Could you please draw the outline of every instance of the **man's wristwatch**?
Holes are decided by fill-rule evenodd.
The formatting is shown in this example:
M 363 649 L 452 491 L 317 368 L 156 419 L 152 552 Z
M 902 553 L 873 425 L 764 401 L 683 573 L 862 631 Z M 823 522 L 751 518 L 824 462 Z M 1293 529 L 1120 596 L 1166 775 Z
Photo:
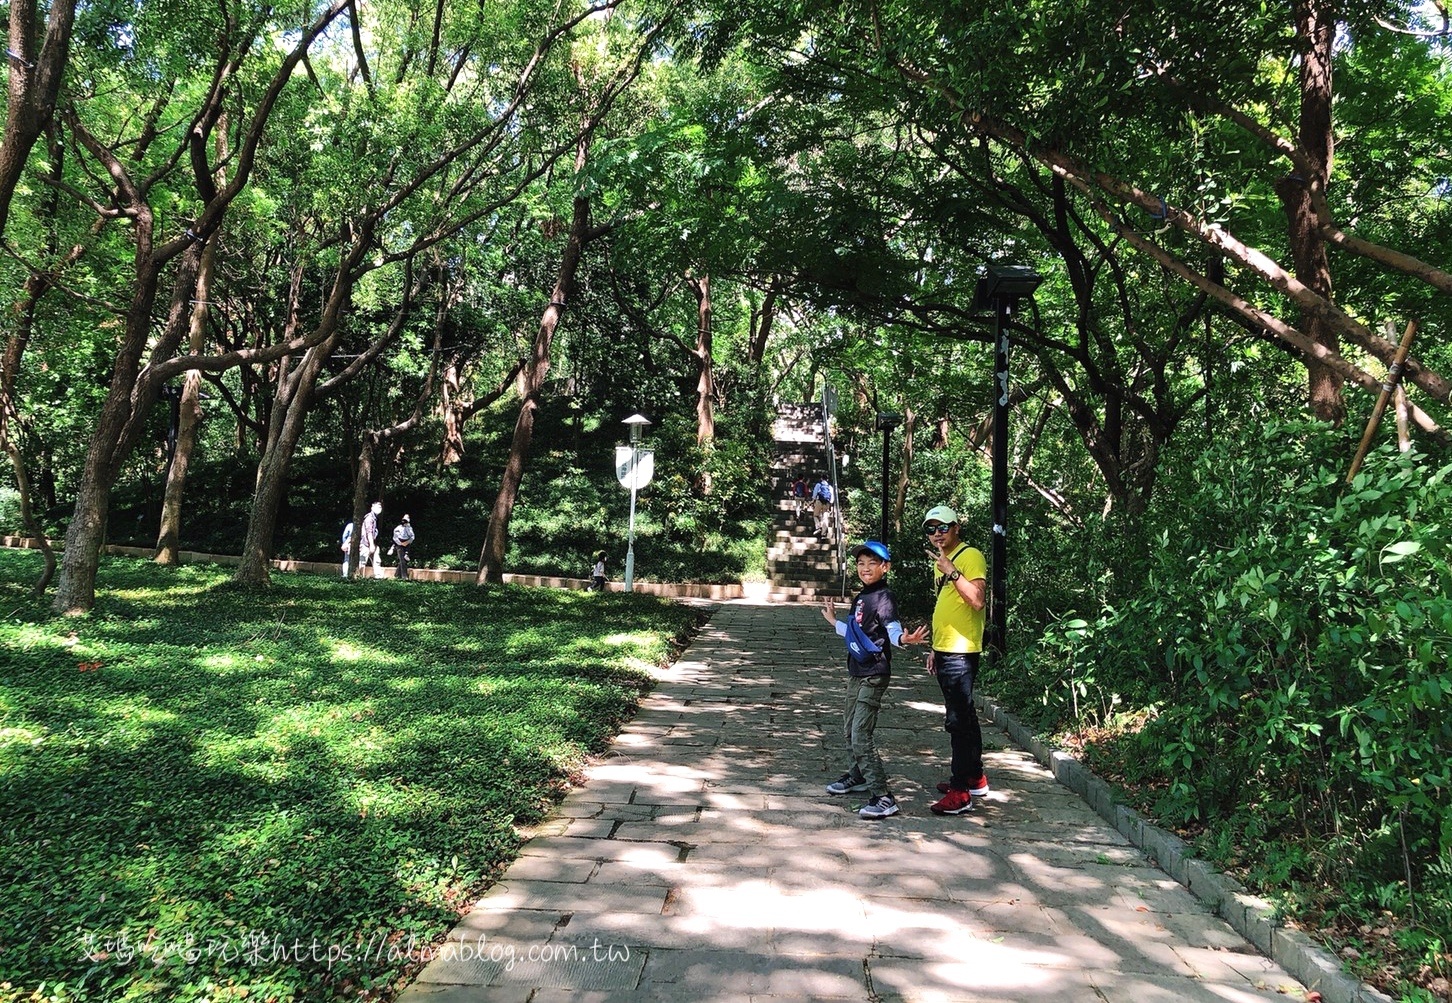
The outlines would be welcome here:
M 961 578 L 961 572 L 955 570 L 951 575 L 947 576 L 947 580 L 950 582 L 955 582 Z

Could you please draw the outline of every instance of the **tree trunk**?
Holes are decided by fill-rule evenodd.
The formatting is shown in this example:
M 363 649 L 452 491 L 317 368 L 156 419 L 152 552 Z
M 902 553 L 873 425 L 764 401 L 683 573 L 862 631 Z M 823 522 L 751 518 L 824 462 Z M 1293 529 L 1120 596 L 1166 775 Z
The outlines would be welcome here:
M 9 11 L 7 114 L 0 140 L 0 234 L 4 233 L 14 192 L 34 143 L 51 122 L 69 52 L 69 44 L 74 20 L 75 0 L 53 0 L 48 6 L 48 20 L 43 42 L 37 38 L 36 0 L 12 0 Z
M 590 205 L 587 196 L 575 197 L 571 226 L 550 303 L 543 314 L 530 359 L 520 378 L 521 403 L 499 491 L 491 511 L 488 529 L 482 549 L 476 583 L 483 586 L 502 577 L 509 540 L 509 524 L 518 495 L 532 438 L 538 399 L 550 366 L 553 336 L 564 308 L 573 292 L 578 269 L 589 234 Z M 576 161 L 577 170 L 583 170 L 589 143 L 588 133 L 578 145 Z
M 159 395 L 158 381 L 140 379 L 141 357 L 152 337 L 151 313 L 160 279 L 161 262 L 152 245 L 152 219 L 149 207 L 140 207 L 134 217 L 136 274 L 122 342 L 115 359 L 112 376 L 99 420 L 89 443 L 76 494 L 75 510 L 68 529 L 53 609 L 64 614 L 83 613 L 94 605 L 96 575 L 105 536 L 110 494 L 121 467 L 142 429 L 144 417 Z M 159 342 L 167 342 L 188 312 L 185 307 L 193 296 L 202 249 L 194 243 L 181 253 L 168 316 Z
M 914 452 L 914 434 L 916 426 L 916 413 L 910 408 L 906 408 L 902 434 L 901 461 L 899 469 L 891 519 L 891 525 L 896 535 L 901 535 L 908 487 L 910 482 Z
M 286 358 L 279 361 L 276 392 L 267 426 L 267 437 L 259 463 L 254 497 L 240 563 L 233 581 L 244 584 L 266 584 L 270 579 L 270 564 L 277 514 L 285 492 L 287 472 L 304 428 L 314 387 L 324 364 L 342 337 L 341 317 L 352 287 L 352 273 L 371 241 L 371 230 L 366 230 L 355 238 L 351 251 L 338 266 L 330 296 L 307 350 L 295 367 L 290 368 Z
M 445 376 L 442 409 L 445 439 L 438 466 L 462 460 L 464 445 L 462 428 L 473 415 L 486 408 L 505 395 L 518 380 L 525 367 L 526 360 L 520 359 L 494 388 L 466 404 L 460 403 L 457 399 L 461 386 L 455 366 L 450 366 Z
M 951 425 L 950 419 L 946 417 L 939 417 L 933 423 L 933 435 L 928 448 L 939 451 L 948 445 Z M 980 448 L 986 439 L 987 432 L 983 431 L 978 437 L 969 434 L 968 440 L 975 449 Z M 982 427 L 986 429 L 988 427 L 986 421 Z
M 773 276 L 765 295 L 761 306 L 754 316 L 755 326 L 750 338 L 749 353 L 749 362 L 758 366 L 763 362 L 777 313 L 777 301 L 782 285 L 781 276 Z
M 35 540 L 43 555 L 44 565 L 42 573 L 32 591 L 33 598 L 43 595 L 56 573 L 56 557 L 43 528 L 35 517 L 31 484 L 23 454 L 11 433 L 11 421 L 19 425 L 20 413 L 15 391 L 22 361 L 34 328 L 35 315 L 40 300 L 52 287 L 57 277 L 85 253 L 85 245 L 77 244 L 47 273 L 32 273 L 24 282 L 21 300 L 15 307 L 16 324 L 7 340 L 4 354 L 0 359 L 0 443 L 9 457 L 19 498 L 21 520 L 26 533 Z M 52 178 L 59 179 L 63 149 L 59 144 L 51 152 Z M 47 209 L 54 219 L 59 195 L 53 195 Z M 47 234 L 47 252 L 54 252 L 53 234 Z
M 687 280 L 697 300 L 698 327 L 696 343 L 693 352 L 697 362 L 698 374 L 696 409 L 698 426 L 697 441 L 699 446 L 707 447 L 714 437 L 714 383 L 712 331 L 713 307 L 710 290 L 710 279 L 708 274 Z
M 713 306 L 711 296 L 709 275 L 702 275 L 698 278 L 687 276 L 687 284 L 696 298 L 698 327 L 696 342 L 692 352 L 696 362 L 698 375 L 696 408 L 697 420 L 697 442 L 705 459 L 711 450 L 714 437 L 714 382 L 712 332 Z M 697 476 L 695 486 L 700 495 L 710 495 L 712 488 L 712 477 L 708 466 L 703 466 Z
M 356 465 L 350 520 L 355 529 L 350 538 L 347 561 L 351 579 L 364 577 L 359 566 L 363 521 L 370 507 L 368 492 L 372 477 L 373 459 L 377 438 L 373 433 L 364 433 Z
M 462 434 L 462 420 L 459 413 L 461 408 L 456 402 L 461 390 L 461 381 L 457 365 L 451 365 L 446 368 L 443 378 L 440 414 L 443 424 L 443 434 L 440 454 L 436 465 L 440 468 L 459 463 L 464 457 L 464 442 Z
M 1332 51 L 1336 22 L 1334 6 L 1327 0 L 1294 0 L 1294 13 L 1297 34 L 1302 46 L 1299 75 L 1301 101 L 1298 143 L 1315 177 L 1306 179 L 1294 174 L 1275 185 L 1287 219 L 1289 241 L 1297 279 L 1314 292 L 1330 301 L 1333 291 L 1328 255 L 1312 196 L 1313 186 L 1324 192 L 1329 181 L 1334 145 L 1332 122 Z M 1308 397 L 1313 412 L 1323 420 L 1339 426 L 1347 415 L 1342 391 L 1344 380 L 1338 372 L 1308 357 Z M 1320 313 L 1302 308 L 1299 327 L 1316 343 L 1334 352 L 1339 351 L 1339 336 Z
M 253 500 L 240 564 L 233 580 L 243 584 L 264 585 L 270 581 L 270 562 L 277 515 L 286 487 L 286 479 L 291 459 L 304 428 L 307 411 L 306 398 L 315 382 L 323 361 L 332 350 L 337 336 L 309 348 L 294 370 L 280 365 L 279 385 L 269 424 L 269 436 L 259 463 Z
M 285 491 L 287 471 L 314 403 L 358 375 L 397 339 L 411 317 L 415 300 L 431 279 L 433 270 L 414 271 L 410 257 L 403 298 L 386 330 L 344 368 L 319 387 L 319 374 L 343 337 L 342 317 L 359 274 L 367 270 L 363 260 L 374 247 L 374 220 L 369 219 L 355 230 L 350 227 L 351 243 L 345 256 L 338 265 L 323 313 L 305 343 L 309 346 L 296 366 L 290 369 L 286 358 L 280 361 L 272 410 L 267 422 L 267 437 L 259 463 L 254 498 L 242 559 L 234 580 L 246 584 L 264 584 L 269 581 L 273 537 L 278 513 Z M 351 566 L 355 566 L 361 521 L 355 517 L 355 534 L 350 549 Z M 290 341 L 301 322 L 295 316 L 288 319 L 286 339 Z M 359 468 L 354 475 L 366 489 L 369 470 Z M 374 446 L 381 440 L 374 433 L 368 432 Z M 371 462 L 372 450 L 364 457 Z
M 185 373 L 179 406 L 177 434 L 167 471 L 162 512 L 154 561 L 159 564 L 170 565 L 178 563 L 182 503 L 189 461 L 195 446 L 201 415 L 200 390 L 202 379 L 200 372 L 194 369 Z M 210 241 L 203 252 L 198 274 L 195 300 L 190 320 L 189 347 L 192 355 L 201 355 L 205 345 L 206 326 L 215 254 L 215 241 Z
M 35 310 L 39 297 L 49 285 L 48 279 L 33 275 L 27 281 L 16 327 L 7 341 L 5 353 L 0 360 L 0 443 L 9 457 L 19 498 L 21 521 L 26 533 L 35 540 L 43 555 L 44 568 L 31 594 L 34 598 L 44 594 L 55 574 L 56 562 L 54 551 L 34 515 L 30 481 L 22 453 L 10 433 L 10 418 L 19 416 L 14 391 L 21 361 L 32 330 Z

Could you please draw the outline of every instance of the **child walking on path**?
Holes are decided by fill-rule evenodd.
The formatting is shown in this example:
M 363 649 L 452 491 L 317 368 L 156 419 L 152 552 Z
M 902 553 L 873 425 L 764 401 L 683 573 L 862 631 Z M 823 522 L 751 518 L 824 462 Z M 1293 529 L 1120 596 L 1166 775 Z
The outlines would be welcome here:
M 846 622 L 836 619 L 834 598 L 826 599 L 821 613 L 846 642 L 848 675 L 844 713 L 844 733 L 848 754 L 848 769 L 839 780 L 825 786 L 828 793 L 838 795 L 866 791 L 869 800 L 856 812 L 864 819 L 882 819 L 898 813 L 900 808 L 888 788 L 886 771 L 874 741 L 875 727 L 891 675 L 891 647 L 923 643 L 929 634 L 926 624 L 911 632 L 904 632 L 898 617 L 896 601 L 885 580 L 891 561 L 889 548 L 879 541 L 868 540 L 852 549 L 858 576 L 864 587 L 853 600 Z
M 604 592 L 606 580 L 606 553 L 602 551 L 597 553 L 596 560 L 591 573 L 591 583 L 587 590 L 599 592 Z

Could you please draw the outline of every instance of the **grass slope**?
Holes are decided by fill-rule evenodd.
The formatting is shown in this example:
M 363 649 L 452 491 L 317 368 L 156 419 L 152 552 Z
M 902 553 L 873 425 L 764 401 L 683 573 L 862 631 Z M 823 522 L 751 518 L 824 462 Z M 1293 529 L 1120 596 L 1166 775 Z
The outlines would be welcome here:
M 515 826 L 540 820 L 590 752 L 603 747 L 649 686 L 647 667 L 662 662 L 697 621 L 698 611 L 643 596 L 326 579 L 281 575 L 267 591 L 237 590 L 216 567 L 161 569 L 141 562 L 105 561 L 96 610 L 86 618 L 58 620 L 24 595 L 40 564 L 33 553 L 0 550 L 0 873 L 0 1000 L 276 1000 L 384 997 L 411 965 L 407 945 L 437 940 L 519 847 Z

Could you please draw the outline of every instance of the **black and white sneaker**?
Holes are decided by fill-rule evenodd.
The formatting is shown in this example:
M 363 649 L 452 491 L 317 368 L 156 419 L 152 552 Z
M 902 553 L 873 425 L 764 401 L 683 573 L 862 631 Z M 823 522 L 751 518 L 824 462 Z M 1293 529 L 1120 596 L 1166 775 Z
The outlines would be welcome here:
M 855 777 L 849 772 L 834 782 L 826 785 L 825 790 L 831 795 L 842 795 L 869 790 L 869 786 L 865 779 L 859 777 Z
M 865 819 L 882 819 L 899 813 L 900 809 L 894 797 L 890 794 L 884 794 L 872 799 L 858 810 L 858 815 Z

